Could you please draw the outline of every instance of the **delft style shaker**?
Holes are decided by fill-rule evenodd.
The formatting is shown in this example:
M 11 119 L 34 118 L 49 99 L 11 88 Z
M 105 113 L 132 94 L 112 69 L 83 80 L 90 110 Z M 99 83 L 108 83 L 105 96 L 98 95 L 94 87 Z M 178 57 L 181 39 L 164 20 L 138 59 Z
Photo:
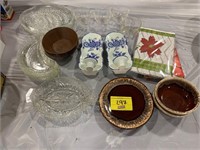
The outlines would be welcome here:
M 83 37 L 82 41 L 81 54 L 80 58 L 79 67 L 82 71 L 84 74 L 89 76 L 92 75 L 96 75 L 102 67 L 103 65 L 102 54 L 103 50 L 102 45 L 103 43 L 101 35 L 94 33 L 89 33 Z
M 127 40 L 123 34 L 117 32 L 113 32 L 107 35 L 105 40 L 106 46 L 106 50 L 108 54 L 108 60 L 109 66 L 115 74 L 124 74 L 129 70 L 130 70 L 132 66 L 132 62 L 131 57 L 128 51 L 128 47 Z

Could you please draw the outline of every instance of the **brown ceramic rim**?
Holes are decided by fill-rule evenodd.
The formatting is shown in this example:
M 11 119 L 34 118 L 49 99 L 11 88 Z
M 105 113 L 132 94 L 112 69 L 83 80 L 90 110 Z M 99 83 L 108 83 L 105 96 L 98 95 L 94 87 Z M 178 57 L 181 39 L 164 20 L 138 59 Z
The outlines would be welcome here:
M 181 118 L 185 116 L 182 115 L 176 115 L 166 111 L 167 110 L 165 110 L 160 106 L 155 98 L 155 96 L 153 92 L 153 97 L 154 103 L 160 111 L 169 116 L 172 117 Z
M 108 82 L 103 88 L 99 96 L 99 100 L 100 110 L 107 121 L 114 125 L 114 126 L 125 129 L 131 129 L 139 127 L 146 123 L 150 118 L 153 112 L 153 100 L 151 94 L 146 86 L 137 80 L 136 80 L 132 78 L 120 77 L 122 78 L 116 78 Z M 117 118 L 113 116 L 106 110 L 106 106 L 110 105 L 109 104 L 109 102 L 107 98 L 110 91 L 115 87 L 122 84 L 125 85 L 131 85 L 137 88 L 143 93 L 145 101 L 145 108 L 143 112 L 137 119 L 130 121 L 125 121 Z
M 74 49 L 74 48 L 78 46 L 79 41 L 78 40 L 78 36 L 76 32 L 72 29 L 67 27 L 57 27 L 55 28 L 54 28 L 50 30 L 43 36 L 42 41 L 42 45 L 46 53 L 56 55 L 61 55 L 66 53 L 70 53 L 70 51 Z M 78 41 L 72 44 L 74 44 L 70 50 L 66 52 L 58 53 L 51 51 L 50 51 L 44 47 L 44 40 L 46 36 L 50 36 L 48 35 L 50 34 L 56 30 L 61 29 L 61 28 L 65 30 L 68 30 L 73 33 L 76 38 L 76 41 Z
M 200 95 L 196 87 L 190 83 L 190 82 L 185 79 L 177 77 L 168 77 L 164 79 L 160 81 L 159 81 L 155 87 L 154 92 L 154 102 L 156 101 L 160 107 L 169 113 L 174 115 L 183 116 L 187 115 L 195 111 L 198 107 L 200 103 Z M 171 83 L 175 83 L 190 91 L 196 99 L 195 98 L 196 103 L 195 107 L 193 109 L 183 112 L 174 110 L 165 106 L 161 101 L 158 96 L 158 88 L 162 86 L 162 85 L 166 85 Z

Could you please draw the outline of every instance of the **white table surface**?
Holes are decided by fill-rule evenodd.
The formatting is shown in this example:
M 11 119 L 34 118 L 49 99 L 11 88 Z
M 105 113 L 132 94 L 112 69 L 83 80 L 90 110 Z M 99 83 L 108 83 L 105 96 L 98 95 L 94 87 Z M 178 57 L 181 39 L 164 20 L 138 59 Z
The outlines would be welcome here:
M 26 40 L 26 36 L 21 33 L 18 27 L 20 22 L 18 18 L 22 11 L 29 7 L 23 5 L 30 5 L 41 4 L 41 1 L 21 1 L 10 1 L 15 7 L 15 14 L 13 20 L 6 22 L 2 22 L 3 29 L 1 32 L 1 38 L 6 45 L 1 59 L 1 70 L 7 77 L 4 92 L 0 104 L 0 110 L 1 114 L 0 123 L 0 149 L 4 149 L 13 150 L 17 149 L 34 150 L 51 150 L 82 149 L 86 150 L 103 149 L 184 149 L 200 149 L 200 109 L 188 116 L 181 119 L 168 117 L 155 108 L 153 115 L 149 121 L 143 126 L 135 130 L 124 130 L 118 129 L 107 122 L 101 114 L 97 104 L 95 107 L 91 117 L 89 120 L 78 125 L 70 127 L 56 127 L 49 124 L 33 111 L 31 106 L 26 101 L 25 96 L 28 90 L 36 86 L 20 69 L 17 63 L 16 55 L 18 50 L 23 47 L 23 44 Z M 167 3 L 141 2 L 132 2 L 124 1 L 123 6 L 129 8 L 134 15 L 141 18 L 144 27 L 146 27 L 175 32 L 178 51 L 186 77 L 189 80 L 200 89 L 200 71 L 199 58 L 200 48 L 199 44 L 200 34 L 200 14 L 199 3 L 195 1 L 189 4 L 187 1 L 178 1 L 171 3 Z M 97 77 L 93 78 L 84 77 L 76 65 L 76 57 L 77 53 L 75 53 L 73 60 L 68 64 L 62 67 L 63 74 L 67 76 L 73 76 L 81 80 L 93 88 L 94 93 L 98 96 L 101 89 L 108 80 L 116 77 L 108 68 L 104 67 Z M 85 2 L 78 0 L 71 3 L 71 5 L 81 7 L 109 7 L 120 4 L 119 2 L 107 1 L 94 2 L 88 0 Z M 139 78 L 134 74 L 130 73 L 124 76 L 129 76 L 138 79 L 142 82 L 152 91 L 156 82 Z M 71 1 L 57 1 L 57 3 L 69 5 Z M 122 10 L 122 6 L 114 6 Z

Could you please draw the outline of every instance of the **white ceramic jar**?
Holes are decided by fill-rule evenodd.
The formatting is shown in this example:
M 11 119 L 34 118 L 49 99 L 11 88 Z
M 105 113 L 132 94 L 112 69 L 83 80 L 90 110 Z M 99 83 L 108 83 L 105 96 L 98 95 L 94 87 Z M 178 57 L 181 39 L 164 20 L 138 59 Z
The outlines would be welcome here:
M 101 35 L 94 33 L 89 33 L 83 37 L 82 41 L 81 54 L 79 63 L 79 67 L 85 75 L 92 76 L 92 75 L 96 75 L 99 71 L 101 68 L 102 70 L 103 62 L 102 54 L 103 50 L 103 43 Z
M 113 32 L 107 35 L 105 40 L 106 46 L 106 50 L 108 54 L 108 62 L 109 66 L 115 74 L 125 74 L 132 66 L 132 62 L 131 57 L 128 50 L 127 40 L 123 34 L 117 32 Z

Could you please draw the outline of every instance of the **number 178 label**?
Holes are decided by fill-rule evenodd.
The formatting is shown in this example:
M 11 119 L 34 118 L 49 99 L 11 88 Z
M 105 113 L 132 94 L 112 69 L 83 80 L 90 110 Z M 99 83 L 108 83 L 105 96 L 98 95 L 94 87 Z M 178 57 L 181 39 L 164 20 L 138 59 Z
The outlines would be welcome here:
M 131 97 L 119 96 L 111 96 L 110 99 L 111 106 L 111 110 L 126 111 L 131 111 L 133 110 L 132 103 L 132 99 Z

